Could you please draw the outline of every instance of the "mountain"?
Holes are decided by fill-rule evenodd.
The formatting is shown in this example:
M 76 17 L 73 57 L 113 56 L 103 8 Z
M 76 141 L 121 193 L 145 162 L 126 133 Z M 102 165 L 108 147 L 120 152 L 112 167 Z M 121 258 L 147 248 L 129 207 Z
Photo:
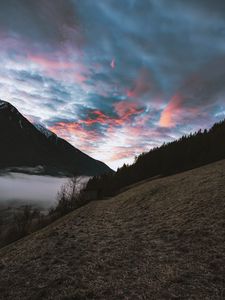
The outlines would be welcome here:
M 42 230 L 39 231 L 0 250 L 0 283 L 1 299 L 46 299 L 103 299 L 219 299 L 224 299 L 224 279 L 225 253 L 224 249 L 225 231 L 225 160 L 196 169 L 144 183 L 106 201 L 94 201 L 78 209 Z
M 28 121 L 14 106 L 7 102 L 0 100 L 0 169 L 4 169 L 21 171 L 36 172 L 44 174 L 59 175 L 98 175 L 111 172 L 113 171 L 105 164 L 90 157 L 74 147 L 65 140 L 60 138 L 50 131 L 37 124 L 35 126 Z

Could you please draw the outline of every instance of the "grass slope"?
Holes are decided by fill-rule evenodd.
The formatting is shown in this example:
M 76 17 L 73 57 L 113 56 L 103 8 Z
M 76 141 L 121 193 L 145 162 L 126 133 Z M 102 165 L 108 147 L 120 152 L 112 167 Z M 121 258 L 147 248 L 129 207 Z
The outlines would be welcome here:
M 0 299 L 68 299 L 205 299 L 225 299 L 225 160 L 210 165 L 169 177 L 148 182 L 127 191 L 107 201 L 95 201 L 79 209 L 48 227 L 12 245 L 0 250 Z

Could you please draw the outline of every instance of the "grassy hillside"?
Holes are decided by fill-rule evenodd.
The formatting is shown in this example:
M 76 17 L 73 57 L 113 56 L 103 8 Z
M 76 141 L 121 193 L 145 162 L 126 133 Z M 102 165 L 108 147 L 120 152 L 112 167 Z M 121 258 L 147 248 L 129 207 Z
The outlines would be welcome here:
M 225 299 L 225 160 L 216 163 L 176 175 L 144 183 L 125 192 L 109 200 L 94 201 L 70 214 L 46 228 L 20 241 L 0 250 L 0 299 L 65 299 L 69 300 L 76 299 Z

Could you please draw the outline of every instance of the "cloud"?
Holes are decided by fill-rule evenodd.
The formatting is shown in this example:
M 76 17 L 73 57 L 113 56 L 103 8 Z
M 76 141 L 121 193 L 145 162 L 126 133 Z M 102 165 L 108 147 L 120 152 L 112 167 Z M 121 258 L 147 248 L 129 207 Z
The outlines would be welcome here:
M 182 104 L 181 96 L 179 95 L 175 95 L 163 111 L 160 118 L 159 124 L 163 127 L 171 127 L 175 125 L 176 125 L 174 118 L 173 120 L 173 115 L 177 114 L 176 115 L 181 113 L 181 102 Z
M 134 121 L 136 117 L 140 115 L 144 112 L 144 108 L 138 107 L 137 103 L 129 103 L 123 101 L 116 103 L 112 109 L 113 111 L 109 113 L 104 112 L 100 110 L 90 108 L 82 107 L 80 109 L 81 114 L 79 120 L 69 121 L 68 120 L 62 121 L 57 119 L 48 127 L 55 132 L 58 130 L 58 134 L 64 136 L 71 130 L 74 131 L 80 130 L 81 134 L 89 135 L 90 134 L 94 136 L 92 132 L 97 132 L 98 139 L 105 137 L 106 132 L 109 132 L 115 129 L 120 128 L 125 125 Z M 107 137 L 110 138 L 110 136 Z
M 108 163 L 114 167 L 133 160 L 134 155 L 199 128 L 208 126 L 224 117 L 225 106 L 224 102 L 225 92 L 224 84 L 225 72 L 225 34 L 224 1 L 214 0 L 184 1 L 149 0 L 97 1 L 87 0 L 83 1 L 69 0 L 45 1 L 9 0 L 0 2 L 0 37 L 1 47 L 0 51 L 2 64 L 0 71 L 0 98 L 10 101 L 24 114 L 31 119 L 39 121 L 70 141 L 77 147 L 91 155 Z
M 35 1 L 21 0 L 19 2 L 15 0 L 1 1 L 0 8 L 0 26 L 2 30 L 19 35 L 19 36 L 37 43 L 51 45 L 56 45 L 69 40 L 70 44 L 76 37 L 76 42 L 82 40 L 78 33 L 79 22 L 71 0 L 66 1 L 60 0 L 55 1 L 51 0 L 46 1 L 44 0 Z
M 225 58 L 223 57 L 215 61 L 211 62 L 185 80 L 183 84 L 177 92 L 168 103 L 162 113 L 159 121 L 159 125 L 165 127 L 174 127 L 178 125 L 183 125 L 187 122 L 194 124 L 197 120 L 198 123 L 200 118 L 207 120 L 209 116 L 216 108 L 220 108 L 224 106 L 225 88 L 224 83 L 222 79 L 225 78 Z
M 111 68 L 114 69 L 115 69 L 116 65 L 115 59 L 113 58 L 110 64 Z
M 134 81 L 130 90 L 129 88 L 126 92 L 127 97 L 132 98 L 140 99 L 142 96 L 148 95 L 153 93 L 156 94 L 158 89 L 157 85 L 151 75 L 149 71 L 149 70 L 142 68 L 139 72 L 138 76 Z

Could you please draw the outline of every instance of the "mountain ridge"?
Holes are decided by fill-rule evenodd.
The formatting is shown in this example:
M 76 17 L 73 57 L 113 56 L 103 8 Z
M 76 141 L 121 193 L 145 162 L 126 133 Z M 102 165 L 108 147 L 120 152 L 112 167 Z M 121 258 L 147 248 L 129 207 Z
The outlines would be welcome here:
M 41 173 L 53 175 L 98 175 L 110 172 L 112 171 L 107 165 L 100 161 L 94 159 L 73 146 L 63 139 L 59 137 L 54 133 L 50 134 L 50 131 L 36 124 L 36 126 L 28 120 L 10 103 L 6 101 L 0 100 L 0 140 L 1 144 L 0 153 L 0 169 L 24 167 L 24 171 L 28 167 L 33 167 L 42 166 L 43 170 Z

